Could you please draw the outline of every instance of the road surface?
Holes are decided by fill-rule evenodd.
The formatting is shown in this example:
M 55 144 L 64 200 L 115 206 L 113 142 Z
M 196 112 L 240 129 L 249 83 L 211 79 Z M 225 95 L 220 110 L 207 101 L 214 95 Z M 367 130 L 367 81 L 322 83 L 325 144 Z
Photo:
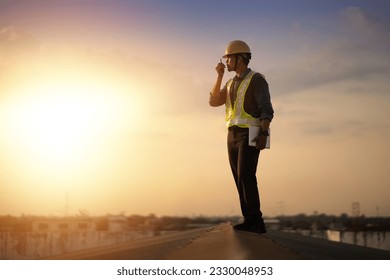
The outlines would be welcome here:
M 390 252 L 313 238 L 290 233 L 285 233 L 278 231 L 271 231 L 266 234 L 258 234 L 234 231 L 230 223 L 225 223 L 216 226 L 173 233 L 155 237 L 132 241 L 120 244 L 107 246 L 51 257 L 45 259 L 65 259 L 78 260 L 82 259 L 95 260 L 254 260 L 258 259 L 267 260 L 302 260 L 306 259 L 321 260 L 390 260 Z

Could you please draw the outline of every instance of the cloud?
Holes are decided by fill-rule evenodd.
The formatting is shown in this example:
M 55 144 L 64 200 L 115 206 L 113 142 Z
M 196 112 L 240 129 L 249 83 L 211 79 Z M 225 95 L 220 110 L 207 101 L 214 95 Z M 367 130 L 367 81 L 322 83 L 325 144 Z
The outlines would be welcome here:
M 378 35 L 378 31 L 382 32 L 386 32 L 382 22 L 374 16 L 370 14 L 361 8 L 353 6 L 343 9 L 340 14 L 343 20 L 345 21 L 349 28 L 366 36 L 372 36 L 374 37 Z
M 19 36 L 15 30 L 12 26 L 7 26 L 0 28 L 0 42 L 6 41 L 15 41 Z
M 37 41 L 31 36 L 19 30 L 11 25 L 0 25 L 0 51 L 5 52 L 18 51 L 29 48 L 33 48 L 37 46 Z
M 312 36 L 301 36 L 305 31 L 309 33 L 309 27 L 299 26 L 298 30 L 294 24 L 293 31 L 299 33 L 297 37 L 292 36 L 291 42 L 296 48 L 292 50 L 292 58 L 278 69 L 274 69 L 277 94 L 284 94 L 294 93 L 311 88 L 317 88 L 328 84 L 343 83 L 352 83 L 364 81 L 368 84 L 374 81 L 388 84 L 387 78 L 390 73 L 390 52 L 390 35 L 386 23 L 370 15 L 362 9 L 357 7 L 348 7 L 340 12 L 338 20 L 323 25 L 329 30 L 324 30 L 324 37 Z
M 18 72 L 20 70 L 17 70 L 19 63 L 28 60 L 30 56 L 32 51 L 38 49 L 39 45 L 37 41 L 31 36 L 23 32 L 11 25 L 0 25 L 0 91 L 5 82 L 6 76 L 10 76 L 9 75 L 14 72 Z M 1 97 L 1 91 L 0 94 Z

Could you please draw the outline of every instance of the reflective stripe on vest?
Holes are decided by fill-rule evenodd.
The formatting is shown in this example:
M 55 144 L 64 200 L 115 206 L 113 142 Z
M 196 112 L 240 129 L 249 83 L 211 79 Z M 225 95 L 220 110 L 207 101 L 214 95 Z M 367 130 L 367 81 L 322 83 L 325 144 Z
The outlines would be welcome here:
M 226 123 L 227 127 L 233 126 L 235 125 L 243 128 L 247 128 L 252 125 L 260 126 L 260 119 L 253 118 L 252 116 L 245 112 L 244 107 L 245 94 L 246 94 L 248 87 L 253 76 L 257 72 L 250 71 L 243 80 L 240 85 L 237 91 L 236 97 L 236 101 L 234 102 L 234 106 L 232 109 L 230 94 L 230 89 L 233 81 L 232 79 L 228 81 L 227 86 L 226 109 Z

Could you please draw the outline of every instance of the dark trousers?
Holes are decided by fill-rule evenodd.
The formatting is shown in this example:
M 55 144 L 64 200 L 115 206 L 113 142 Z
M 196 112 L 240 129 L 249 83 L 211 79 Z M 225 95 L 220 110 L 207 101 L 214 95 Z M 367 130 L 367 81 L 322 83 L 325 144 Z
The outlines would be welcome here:
M 256 175 L 257 168 L 260 150 L 255 147 L 248 145 L 248 141 L 249 133 L 247 129 L 234 126 L 229 128 L 227 144 L 230 165 L 237 188 L 239 196 L 240 204 L 242 213 L 246 221 L 262 221 L 262 213 L 260 210 L 260 201 Z

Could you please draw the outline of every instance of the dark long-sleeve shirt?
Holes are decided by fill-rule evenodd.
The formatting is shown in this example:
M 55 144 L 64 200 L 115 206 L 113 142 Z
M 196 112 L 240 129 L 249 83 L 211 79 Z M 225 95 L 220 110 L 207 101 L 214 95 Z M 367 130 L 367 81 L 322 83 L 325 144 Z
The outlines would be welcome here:
M 245 95 L 244 106 L 244 110 L 253 117 L 263 119 L 268 119 L 272 121 L 274 115 L 274 111 L 272 106 L 268 83 L 263 76 L 259 73 L 255 73 L 251 80 Z M 214 107 L 220 106 L 226 104 L 227 92 L 227 82 L 224 87 L 220 91 L 219 95 L 216 96 L 210 95 L 209 104 Z M 233 79 L 233 82 L 230 88 L 230 95 L 232 99 L 232 104 L 234 104 L 237 95 L 237 91 L 241 82 L 243 82 L 244 77 L 252 70 L 248 68 L 240 77 L 235 76 Z

